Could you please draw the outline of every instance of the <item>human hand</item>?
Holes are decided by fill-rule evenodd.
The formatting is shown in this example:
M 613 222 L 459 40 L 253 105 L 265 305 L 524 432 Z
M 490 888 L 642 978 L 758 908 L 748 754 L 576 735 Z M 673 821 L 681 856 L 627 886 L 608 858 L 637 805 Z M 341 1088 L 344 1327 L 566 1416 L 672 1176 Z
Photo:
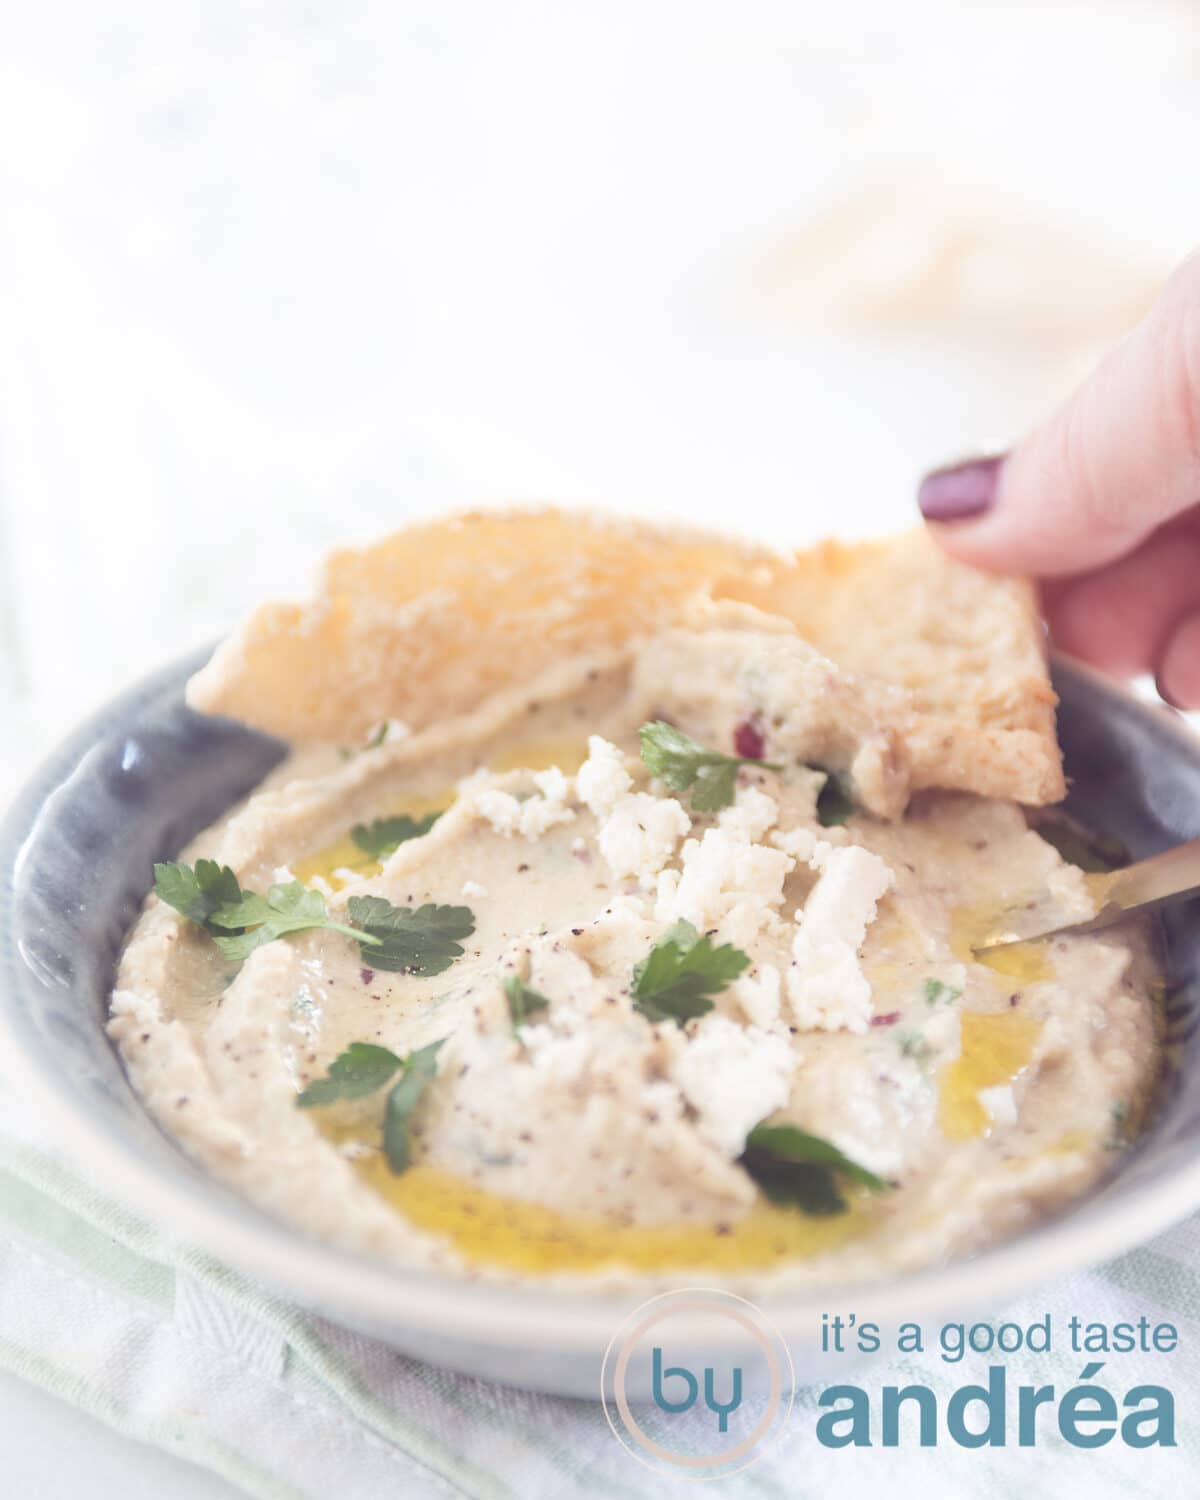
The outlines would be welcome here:
M 1026 574 L 1039 579 L 1052 640 L 1065 650 L 1121 677 L 1151 671 L 1164 698 L 1182 708 L 1200 708 L 1200 255 L 1193 256 L 1175 273 L 1146 319 L 1115 349 L 1062 407 L 1005 457 L 976 460 L 932 472 L 921 482 L 918 504 L 940 542 L 953 555 L 983 568 Z

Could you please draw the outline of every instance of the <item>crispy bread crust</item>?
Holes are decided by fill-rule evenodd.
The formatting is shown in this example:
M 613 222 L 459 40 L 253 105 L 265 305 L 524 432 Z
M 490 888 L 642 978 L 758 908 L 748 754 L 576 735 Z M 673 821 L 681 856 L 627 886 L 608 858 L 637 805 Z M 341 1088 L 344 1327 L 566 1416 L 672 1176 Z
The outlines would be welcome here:
M 715 535 L 545 509 L 470 513 L 409 527 L 369 547 L 335 552 L 327 562 L 320 590 L 310 603 L 266 603 L 239 627 L 189 685 L 189 702 L 202 711 L 224 714 L 293 741 L 356 742 L 383 719 L 401 720 L 415 731 L 464 712 L 575 655 L 609 655 L 686 616 L 699 598 L 737 600 L 780 618 L 845 670 L 904 689 L 914 787 L 949 787 L 1034 804 L 1057 801 L 1065 791 L 1054 725 L 1055 697 L 1047 676 L 1042 627 L 1029 584 L 979 573 L 948 558 L 923 531 L 858 546 L 829 543 L 790 556 Z

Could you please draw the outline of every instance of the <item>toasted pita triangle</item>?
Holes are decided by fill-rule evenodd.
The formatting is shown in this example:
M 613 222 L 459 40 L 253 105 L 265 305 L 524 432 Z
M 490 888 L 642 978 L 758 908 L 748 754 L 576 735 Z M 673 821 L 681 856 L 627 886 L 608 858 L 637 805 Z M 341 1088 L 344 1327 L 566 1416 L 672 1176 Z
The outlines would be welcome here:
M 913 709 L 908 735 L 917 786 L 947 786 L 1035 804 L 1059 799 L 1064 789 L 1040 622 L 1029 585 L 979 573 L 947 558 L 923 532 L 856 547 L 830 543 L 789 556 L 721 537 L 548 509 L 465 514 L 404 529 L 369 547 L 336 552 L 328 561 L 317 597 L 308 603 L 271 603 L 256 610 L 191 681 L 188 701 L 205 712 L 225 714 L 290 740 L 354 743 L 385 718 L 402 721 L 415 731 L 472 709 L 496 692 L 518 686 L 573 656 L 616 651 L 683 616 L 701 596 L 741 601 L 783 619 L 842 668 L 905 688 Z

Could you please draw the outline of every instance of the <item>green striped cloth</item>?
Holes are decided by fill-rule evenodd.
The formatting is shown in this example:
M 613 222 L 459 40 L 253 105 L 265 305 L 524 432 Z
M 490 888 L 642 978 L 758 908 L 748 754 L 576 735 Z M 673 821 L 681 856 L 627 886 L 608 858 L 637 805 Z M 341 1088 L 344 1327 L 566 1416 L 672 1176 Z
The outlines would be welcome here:
M 455 1495 L 560 1500 L 575 1496 L 652 1497 L 697 1494 L 694 1482 L 665 1480 L 633 1460 L 613 1437 L 598 1404 L 514 1391 L 425 1366 L 289 1305 L 198 1250 L 182 1245 L 82 1180 L 63 1159 L 12 1135 L 0 1136 L 0 1363 L 133 1437 L 185 1456 L 254 1496 L 349 1500 Z M 789 1431 L 778 1445 L 743 1473 L 715 1483 L 723 1497 L 919 1496 L 924 1500 L 982 1497 L 1186 1497 L 1200 1492 L 1200 1440 L 1194 1421 L 1200 1389 L 1200 1218 L 1097 1270 L 1079 1274 L 1004 1310 L 1004 1317 L 1027 1321 L 1051 1311 L 1057 1326 L 1074 1312 L 1088 1320 L 1171 1320 L 1180 1330 L 1176 1353 L 1112 1355 L 1100 1378 L 1117 1397 L 1143 1381 L 1169 1386 L 1177 1396 L 1178 1447 L 1137 1451 L 1117 1441 L 1098 1451 L 1072 1448 L 1043 1420 L 1037 1447 L 1021 1449 L 1010 1421 L 1010 1446 L 998 1449 L 938 1447 L 824 1449 L 814 1438 L 821 1386 L 798 1391 Z M 876 1360 L 852 1376 L 875 1400 L 883 1384 L 925 1383 L 944 1399 L 960 1385 L 986 1377 L 986 1357 L 969 1357 L 954 1366 L 928 1355 Z M 1080 1380 L 1083 1358 L 1058 1353 L 1008 1359 L 1010 1385 L 1054 1383 L 1060 1396 Z M 833 1298 L 830 1311 L 847 1311 L 846 1298 Z

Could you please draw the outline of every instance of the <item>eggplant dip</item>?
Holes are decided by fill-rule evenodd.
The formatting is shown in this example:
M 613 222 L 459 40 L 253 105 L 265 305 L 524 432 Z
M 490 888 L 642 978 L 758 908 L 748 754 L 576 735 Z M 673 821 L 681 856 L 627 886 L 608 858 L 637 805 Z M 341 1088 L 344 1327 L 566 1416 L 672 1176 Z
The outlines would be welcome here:
M 957 569 L 911 538 L 834 567 L 601 522 L 563 522 L 552 512 L 445 522 L 447 568 L 474 542 L 472 526 L 514 528 L 465 581 L 422 578 L 418 610 L 383 564 L 354 594 L 328 586 L 304 618 L 255 615 L 194 682 L 193 702 L 289 735 L 296 748 L 255 793 L 155 874 L 155 887 L 119 961 L 109 1029 L 148 1108 L 191 1154 L 267 1211 L 316 1236 L 390 1260 L 480 1275 L 620 1283 L 700 1268 L 734 1284 L 802 1286 L 867 1279 L 965 1254 L 1059 1209 L 1107 1174 L 1144 1117 L 1160 1061 L 1157 983 L 1149 934 L 1135 928 L 1019 946 L 978 960 L 973 949 L 1020 914 L 1086 918 L 1095 909 L 1088 873 L 1063 858 L 1044 810 L 1063 792 L 1035 617 L 1019 587 L 971 576 L 970 597 L 1009 642 L 969 679 L 970 641 L 950 630 L 931 640 L 915 600 Z M 438 610 L 469 617 L 477 670 L 450 701 L 405 673 Z M 523 574 L 556 577 L 577 637 L 538 654 L 548 617 L 514 656 L 511 623 L 475 575 L 508 598 Z M 786 599 L 793 572 L 811 608 L 819 572 L 832 598 L 892 584 L 877 640 L 859 613 L 861 661 L 833 604 L 806 626 Z M 373 674 L 372 705 L 323 723 L 320 688 Z M 668 568 L 690 546 L 698 575 L 659 613 L 637 596 Z M 312 655 L 302 697 L 279 661 L 296 636 Z M 596 601 L 610 585 L 623 603 L 618 623 Z

